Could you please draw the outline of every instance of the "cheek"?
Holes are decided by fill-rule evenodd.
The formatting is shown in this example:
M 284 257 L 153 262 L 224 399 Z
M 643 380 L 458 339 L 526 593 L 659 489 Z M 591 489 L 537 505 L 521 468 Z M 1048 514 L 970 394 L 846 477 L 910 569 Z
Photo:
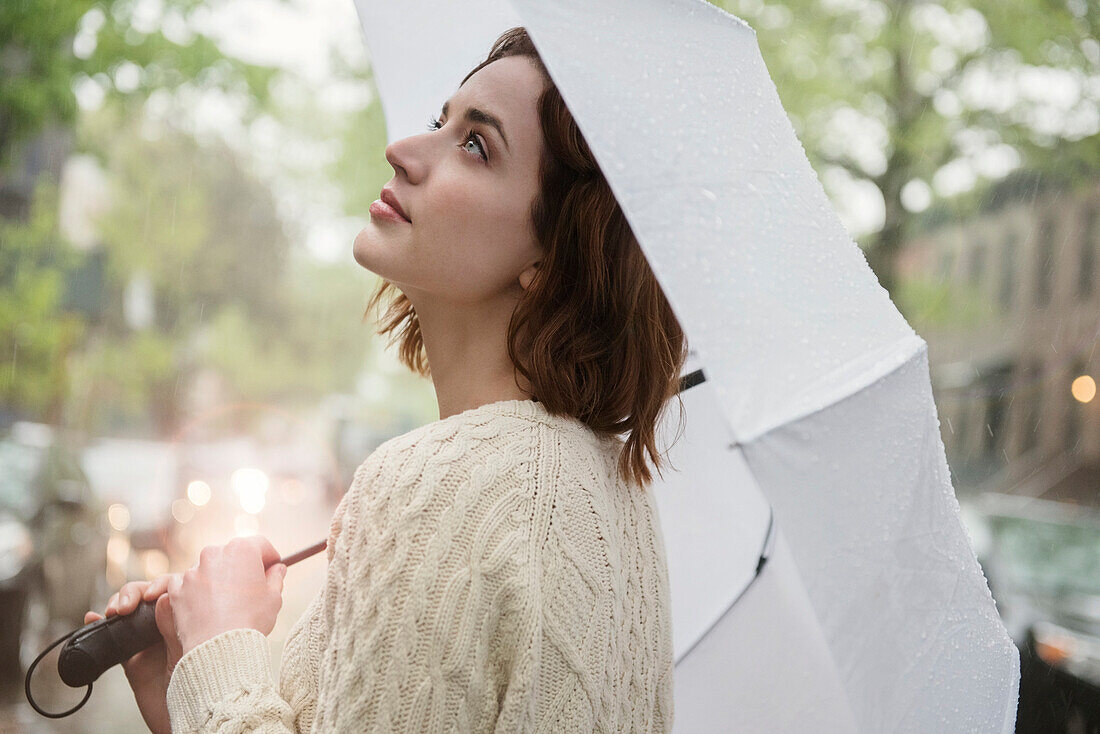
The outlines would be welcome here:
M 418 239 L 439 259 L 439 265 L 448 268 L 461 268 L 468 276 L 472 269 L 491 279 L 495 272 L 508 268 L 512 256 L 521 249 L 530 235 L 525 223 L 528 216 L 528 205 L 506 186 L 479 186 L 475 184 L 464 183 L 450 188 L 436 198 L 431 213 L 430 232 L 417 232 Z
M 502 205 L 501 191 L 497 187 L 489 186 L 468 176 L 456 175 L 445 181 L 440 181 L 436 190 L 427 194 L 429 203 L 430 226 L 434 234 L 460 240 L 468 240 L 481 233 L 488 223 L 498 217 L 506 207 Z

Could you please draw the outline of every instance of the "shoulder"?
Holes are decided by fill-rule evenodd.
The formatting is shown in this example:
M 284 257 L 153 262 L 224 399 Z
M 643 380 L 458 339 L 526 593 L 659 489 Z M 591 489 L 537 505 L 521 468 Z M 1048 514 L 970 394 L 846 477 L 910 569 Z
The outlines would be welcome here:
M 436 421 L 382 443 L 360 466 L 334 517 L 331 538 L 343 536 L 346 543 L 353 545 L 365 537 L 361 531 L 379 535 L 395 532 L 424 536 L 446 530 L 453 542 L 465 542 L 464 536 L 489 522 L 499 524 L 505 519 L 514 525 L 516 511 L 530 494 L 538 454 L 539 426 L 534 422 L 508 416 L 496 416 L 491 420 Z
M 531 505 L 530 531 L 533 555 L 537 556 L 543 572 L 544 589 L 556 593 L 558 585 L 583 579 L 600 589 L 596 593 L 607 593 L 609 569 L 619 556 L 612 547 L 618 535 L 615 528 L 617 513 L 614 496 L 621 488 L 616 486 L 613 473 L 616 455 L 612 444 L 600 438 L 583 425 L 566 424 L 544 436 Z
M 405 483 L 425 480 L 425 474 L 451 473 L 460 474 L 480 470 L 506 470 L 504 459 L 524 459 L 514 449 L 529 446 L 538 439 L 534 422 L 510 416 L 479 416 L 480 419 L 434 421 L 389 439 L 378 446 L 357 469 L 349 491 L 368 489 L 379 481 Z

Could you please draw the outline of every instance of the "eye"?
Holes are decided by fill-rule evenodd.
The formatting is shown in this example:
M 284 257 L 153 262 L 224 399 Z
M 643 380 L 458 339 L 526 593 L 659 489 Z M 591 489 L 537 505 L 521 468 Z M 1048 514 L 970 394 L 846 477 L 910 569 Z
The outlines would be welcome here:
M 472 130 L 468 130 L 465 134 L 463 147 L 472 140 L 477 146 L 479 150 L 478 154 L 483 160 L 488 161 L 486 149 L 479 139 Z M 438 130 L 442 125 L 439 120 L 434 117 L 430 117 L 428 124 L 428 130 Z

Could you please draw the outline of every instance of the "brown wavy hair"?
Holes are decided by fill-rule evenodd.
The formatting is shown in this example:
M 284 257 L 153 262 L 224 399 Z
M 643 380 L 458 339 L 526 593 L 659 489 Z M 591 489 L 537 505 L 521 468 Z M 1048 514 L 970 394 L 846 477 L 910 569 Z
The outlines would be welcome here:
M 660 475 L 661 459 L 655 445 L 656 424 L 667 401 L 676 396 L 680 401 L 681 432 L 683 416 L 679 377 L 688 353 L 687 340 L 600 168 L 524 27 L 515 27 L 498 36 L 487 58 L 465 76 L 460 85 L 489 63 L 510 56 L 529 57 L 548 82 L 537 103 L 546 150 L 540 163 L 540 192 L 530 209 L 535 232 L 545 254 L 535 277 L 514 309 L 508 328 L 508 352 L 515 369 L 529 381 L 536 397 L 550 414 L 573 416 L 602 436 L 628 434 L 618 460 L 618 473 L 626 482 L 646 486 L 653 479 L 645 460 L 646 451 Z M 391 291 L 394 296 L 379 321 L 378 335 L 391 334 L 390 343 L 399 342 L 398 360 L 423 377 L 431 376 L 421 332 L 412 302 L 385 278 L 367 305 L 367 314 Z

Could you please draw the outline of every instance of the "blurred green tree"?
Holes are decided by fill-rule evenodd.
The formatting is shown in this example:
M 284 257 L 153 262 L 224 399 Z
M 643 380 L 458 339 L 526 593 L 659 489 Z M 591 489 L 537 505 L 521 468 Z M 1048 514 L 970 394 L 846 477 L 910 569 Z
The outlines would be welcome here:
M 156 18 L 149 17 L 150 4 L 124 0 L 6 0 L 0 3 L 0 202 L 0 258 L 7 273 L 0 278 L 0 373 L 0 413 L 49 422 L 60 421 L 68 398 L 82 386 L 106 387 L 87 374 L 112 374 L 113 384 L 122 388 L 117 405 L 123 414 L 162 412 L 158 423 L 169 424 L 175 413 L 172 400 L 148 402 L 156 387 L 175 379 L 169 355 L 181 351 L 172 341 L 174 331 L 131 335 L 113 328 L 109 316 L 122 314 L 118 289 L 113 293 L 118 309 L 102 311 L 108 320 L 98 324 L 100 314 L 87 303 L 71 304 L 73 269 L 87 262 L 81 253 L 71 251 L 58 229 L 57 175 L 69 149 L 67 129 L 78 119 L 77 95 L 81 88 L 94 87 L 118 116 L 138 114 L 152 92 L 185 87 L 222 90 L 244 101 L 248 115 L 264 107 L 275 70 L 246 63 L 222 53 L 213 39 L 194 30 L 188 19 L 211 4 L 202 0 L 164 0 L 154 5 Z M 122 246 L 108 264 L 118 272 L 141 265 Z M 171 322 L 178 293 L 166 293 L 157 316 Z M 234 191 L 216 191 L 209 199 L 213 208 L 235 205 Z M 202 280 L 224 264 L 214 253 L 194 280 Z M 117 241 L 132 243 L 142 238 L 140 227 Z M 93 287 L 76 300 L 95 300 L 99 288 Z M 43 182 L 46 195 L 35 194 L 35 181 Z M 174 207 L 192 203 L 184 197 L 171 200 Z M 223 277 L 207 290 L 217 290 L 232 273 Z M 186 258 L 183 254 L 174 261 L 180 266 Z
M 290 245 L 268 184 L 258 179 L 236 152 L 221 141 L 197 142 L 192 136 L 165 125 L 153 140 L 142 135 L 140 117 L 118 115 L 115 110 L 105 110 L 106 129 L 101 140 L 93 144 L 103 155 L 111 188 L 111 209 L 98 223 L 98 234 L 110 253 L 109 275 L 118 289 L 135 274 L 145 273 L 155 295 L 155 327 L 161 332 L 185 332 L 222 306 L 232 302 L 246 305 L 250 319 L 269 322 L 282 314 L 284 294 L 278 290 Z M 113 309 L 115 327 L 122 328 L 122 309 Z
M 345 210 L 351 216 L 366 216 L 370 205 L 379 195 L 380 189 L 394 176 L 394 171 L 383 154 L 387 143 L 386 126 L 380 99 L 375 95 L 366 106 L 344 118 L 338 130 L 334 133 L 341 143 L 341 155 L 336 157 L 329 168 L 329 173 L 333 179 L 341 183 Z M 368 75 L 362 75 L 362 83 L 367 83 Z
M 361 314 L 347 307 L 350 303 L 365 302 L 362 278 L 350 265 L 342 263 L 323 263 L 304 255 L 295 258 L 279 286 L 285 313 L 280 319 L 259 323 L 249 318 L 244 308 L 236 305 L 220 310 L 204 333 L 203 362 L 223 375 L 237 396 L 246 400 L 275 401 L 284 406 L 311 407 L 325 394 L 338 391 L 350 391 L 363 364 L 367 343 L 367 332 L 361 321 Z
M 269 189 L 245 168 L 236 154 L 223 143 L 198 144 L 190 135 L 168 128 L 154 140 L 140 133 L 141 119 L 116 106 L 104 108 L 89 127 L 96 129 L 87 144 L 102 154 L 110 187 L 110 208 L 97 224 L 97 233 L 107 254 L 103 316 L 90 334 L 87 349 L 76 358 L 77 412 L 83 425 L 120 425 L 149 416 L 157 433 L 170 433 L 178 425 L 184 386 L 200 358 L 193 342 L 199 328 L 226 307 L 240 308 L 256 327 L 279 322 L 285 315 L 284 293 L 281 284 L 289 244 Z M 114 413 L 97 417 L 98 406 Z
M 874 184 L 884 201 L 884 224 L 860 243 L 881 284 L 893 296 L 897 288 L 896 259 L 900 248 L 919 222 L 904 202 L 903 190 L 912 185 L 920 197 L 933 195 L 928 184 L 946 165 L 975 159 L 997 145 L 999 154 L 1017 157 L 1019 167 L 1080 180 L 1093 179 L 1100 164 L 1100 137 L 1094 133 L 1100 97 L 1100 2 L 1096 0 L 945 0 L 936 4 L 914 0 L 792 0 L 774 5 L 757 0 L 711 0 L 756 28 L 759 46 L 785 108 L 814 168 L 820 173 L 836 167 L 854 181 Z M 1058 112 L 1050 97 L 1037 88 L 1060 72 L 1056 82 L 1073 98 L 1071 113 Z M 986 189 L 980 181 L 969 194 L 942 201 L 960 217 L 971 211 Z M 859 124 L 874 132 L 871 139 L 850 134 Z
M 310 406 L 328 392 L 350 390 L 368 347 L 360 313 L 348 304 L 365 301 L 361 276 L 346 264 L 326 265 L 303 253 L 295 253 L 269 186 L 255 175 L 242 155 L 220 141 L 201 142 L 168 124 L 155 125 L 152 135 L 143 119 L 117 105 L 87 116 L 82 128 L 85 146 L 100 152 L 111 187 L 109 209 L 95 226 L 107 259 L 103 318 L 90 330 L 87 346 L 73 358 L 72 421 L 89 430 L 137 429 L 170 436 L 186 418 L 188 391 L 199 372 L 214 370 L 228 389 L 226 399 Z
M 77 114 L 76 89 L 78 82 L 90 81 L 111 97 L 144 100 L 153 89 L 172 89 L 188 83 L 245 93 L 249 98 L 261 101 L 267 99 L 269 82 L 276 70 L 243 62 L 222 53 L 213 39 L 194 31 L 187 23 L 189 15 L 208 3 L 198 0 L 160 0 L 161 23 L 152 23 L 142 15 L 141 4 L 128 0 L 5 0 L 0 3 L 0 170 L 9 163 L 14 144 L 32 138 L 49 123 L 72 124 Z M 166 36 L 165 28 L 175 29 Z
M 27 221 L 0 218 L 0 356 L 0 408 L 52 422 L 60 418 L 68 391 L 66 363 L 70 350 L 83 334 L 84 322 L 80 317 L 64 310 L 65 272 L 77 258 L 57 230 L 56 204 L 57 194 L 56 187 L 39 186 L 36 202 Z

